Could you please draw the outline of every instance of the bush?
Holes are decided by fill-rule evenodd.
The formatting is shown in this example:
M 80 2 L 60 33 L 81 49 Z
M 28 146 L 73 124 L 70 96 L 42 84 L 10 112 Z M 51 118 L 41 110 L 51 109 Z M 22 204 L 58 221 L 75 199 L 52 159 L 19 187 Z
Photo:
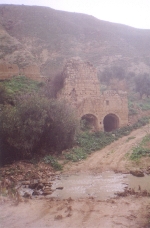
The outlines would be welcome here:
M 75 118 L 72 110 L 63 102 L 48 99 L 37 94 L 26 94 L 19 97 L 16 106 L 4 105 L 0 114 L 0 130 L 1 128 L 0 136 L 4 147 L 2 148 L 11 147 L 13 152 L 15 156 L 24 157 L 31 157 L 33 153 L 40 153 L 40 149 L 45 149 L 49 151 L 56 151 L 60 154 L 63 149 L 66 149 L 72 146 L 77 125 L 77 122 Z M 6 150 L 3 150 L 3 157 L 5 157 Z
M 7 144 L 13 148 L 14 148 L 14 150 L 18 151 L 24 156 L 28 154 L 31 154 L 37 145 L 39 141 L 42 134 L 43 134 L 46 123 L 47 115 L 48 117 L 47 111 L 44 107 L 48 106 L 48 101 L 44 99 L 45 98 L 40 99 L 36 96 L 23 96 L 22 101 L 18 101 L 18 105 L 14 106 L 7 105 L 3 107 L 0 117 L 1 121 L 1 137 L 4 144 Z
M 42 141 L 45 145 L 46 148 L 50 148 L 57 151 L 59 154 L 63 150 L 72 147 L 74 141 L 74 137 L 76 129 L 78 125 L 78 123 L 73 111 L 65 102 L 53 100 L 50 103 L 50 105 L 48 113 L 48 123 L 46 126 L 44 133 L 42 137 Z

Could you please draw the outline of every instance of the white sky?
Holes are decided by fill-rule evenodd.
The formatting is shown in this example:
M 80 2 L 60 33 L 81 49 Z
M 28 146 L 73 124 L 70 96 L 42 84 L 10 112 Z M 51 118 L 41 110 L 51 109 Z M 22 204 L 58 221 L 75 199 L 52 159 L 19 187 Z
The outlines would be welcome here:
M 150 0 L 0 0 L 0 4 L 16 4 L 33 5 L 48 6 L 52 8 L 67 11 L 84 13 L 87 14 L 92 15 L 100 19 L 108 21 L 120 23 L 132 26 L 137 28 L 141 28 L 150 29 Z

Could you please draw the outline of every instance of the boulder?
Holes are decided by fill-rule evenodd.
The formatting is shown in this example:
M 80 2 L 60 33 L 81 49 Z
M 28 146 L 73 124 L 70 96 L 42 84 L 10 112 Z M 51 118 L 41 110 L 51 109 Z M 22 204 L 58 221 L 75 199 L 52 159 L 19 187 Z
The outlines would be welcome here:
M 132 176 L 140 177 L 144 177 L 144 172 L 139 170 L 133 170 L 135 171 L 130 171 L 130 174 L 134 175 Z

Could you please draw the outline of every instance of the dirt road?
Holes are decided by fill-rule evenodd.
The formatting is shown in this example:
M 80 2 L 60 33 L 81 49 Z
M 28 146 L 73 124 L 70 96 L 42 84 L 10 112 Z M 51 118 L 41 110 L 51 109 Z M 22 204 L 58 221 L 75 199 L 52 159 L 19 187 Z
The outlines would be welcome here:
M 76 164 L 77 163 L 71 163 L 67 165 L 66 166 L 64 170 L 64 171 L 68 173 L 83 172 L 92 172 L 96 173 L 110 170 L 108 171 L 126 172 L 131 171 L 129 170 L 135 167 L 135 168 L 140 166 L 144 168 L 147 166 L 150 161 L 150 159 L 146 159 L 145 163 L 143 165 L 143 160 L 137 164 L 128 159 L 128 155 L 131 154 L 131 151 L 133 147 L 139 144 L 139 143 L 142 139 L 148 132 L 148 126 L 136 130 L 132 132 L 131 133 L 131 134 L 120 139 L 107 146 L 103 149 L 94 153 L 87 158 L 87 159 L 80 162 Z
M 24 227 L 33 228 L 47 228 L 45 227 L 69 228 L 122 228 L 126 227 L 131 228 L 142 228 L 147 221 L 147 214 L 150 213 L 150 198 L 144 197 L 129 196 L 127 197 L 121 197 L 102 201 L 91 198 L 73 200 L 68 198 L 67 200 L 52 199 L 38 200 L 26 200 L 26 202 L 21 202 L 17 205 L 13 205 L 12 202 L 1 202 L 0 211 L 0 228 L 8 227 L 11 228 L 26 228 Z M 140 163 L 131 162 L 128 158 L 128 154 L 134 146 L 140 142 L 143 137 L 147 134 L 147 127 L 134 131 L 128 136 L 126 136 L 113 143 L 102 150 L 94 153 L 88 158 L 86 160 L 79 163 L 70 163 L 66 165 L 63 172 L 68 174 L 75 173 L 99 173 L 103 171 L 110 170 L 126 172 L 135 167 L 147 168 L 149 160 L 145 159 Z

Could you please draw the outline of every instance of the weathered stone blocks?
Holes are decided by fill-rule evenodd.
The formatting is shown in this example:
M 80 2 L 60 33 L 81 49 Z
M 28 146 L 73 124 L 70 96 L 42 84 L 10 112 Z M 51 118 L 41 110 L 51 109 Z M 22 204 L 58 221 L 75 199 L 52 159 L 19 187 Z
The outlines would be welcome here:
M 95 130 L 103 130 L 110 131 L 120 127 L 128 125 L 128 106 L 127 93 L 123 91 L 116 92 L 115 90 L 111 90 L 101 93 L 100 88 L 100 84 L 97 75 L 96 69 L 88 62 L 83 62 L 79 60 L 73 59 L 68 62 L 64 68 L 63 74 L 65 78 L 64 88 L 59 92 L 58 97 L 60 99 L 64 99 L 74 106 L 77 112 L 78 119 L 80 119 L 84 116 L 90 116 L 89 118 L 95 119 Z

